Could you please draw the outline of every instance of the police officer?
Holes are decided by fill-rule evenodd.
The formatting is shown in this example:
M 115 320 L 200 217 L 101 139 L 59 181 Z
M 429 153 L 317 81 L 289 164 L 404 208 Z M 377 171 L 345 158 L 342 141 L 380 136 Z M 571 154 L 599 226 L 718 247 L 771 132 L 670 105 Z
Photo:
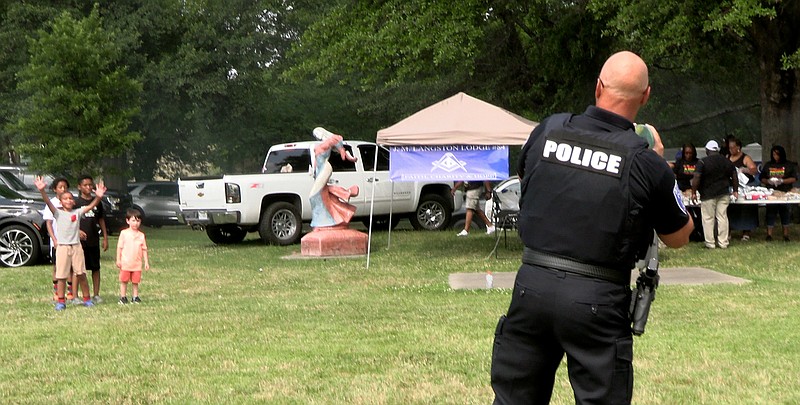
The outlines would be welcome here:
M 580 115 L 560 114 L 549 117 L 535 128 L 521 153 L 518 170 L 521 182 L 519 230 L 525 249 L 507 315 L 500 318 L 495 333 L 491 372 L 496 404 L 545 404 L 550 401 L 556 370 L 566 352 L 569 378 L 577 404 L 628 404 L 631 400 L 633 381 L 631 324 L 628 316 L 631 271 L 637 258 L 642 256 L 652 240 L 653 229 L 667 246 L 679 247 L 687 243 L 694 224 L 683 205 L 674 176 L 664 159 L 647 148 L 647 143 L 635 134 L 633 123 L 639 109 L 649 98 L 647 65 L 636 55 L 625 51 L 612 55 L 603 66 L 595 88 L 596 103 Z

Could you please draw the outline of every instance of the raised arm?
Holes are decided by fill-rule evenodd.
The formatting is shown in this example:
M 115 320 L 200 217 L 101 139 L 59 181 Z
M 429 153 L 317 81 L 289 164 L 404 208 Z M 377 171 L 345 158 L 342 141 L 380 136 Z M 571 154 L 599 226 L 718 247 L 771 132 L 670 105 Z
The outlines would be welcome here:
M 103 182 L 99 182 L 96 186 L 95 193 L 95 198 L 88 205 L 81 207 L 80 213 L 83 214 L 93 209 L 101 200 L 105 193 L 107 189 Z
M 54 214 L 56 213 L 57 209 L 50 200 L 45 191 L 47 185 L 41 176 L 37 176 L 34 181 L 35 185 L 40 192 L 44 201 L 47 205 L 51 212 Z

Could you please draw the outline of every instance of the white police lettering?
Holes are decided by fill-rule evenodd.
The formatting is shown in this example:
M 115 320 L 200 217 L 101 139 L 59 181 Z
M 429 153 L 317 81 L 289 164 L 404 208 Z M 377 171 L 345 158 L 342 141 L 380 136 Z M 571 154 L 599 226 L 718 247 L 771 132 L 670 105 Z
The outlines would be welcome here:
M 600 171 L 604 171 L 615 174 L 619 174 L 622 160 L 621 156 L 578 146 L 571 145 L 567 143 L 558 143 L 552 140 L 546 140 L 543 151 L 543 158 L 549 158 L 553 154 L 558 161 L 594 169 Z

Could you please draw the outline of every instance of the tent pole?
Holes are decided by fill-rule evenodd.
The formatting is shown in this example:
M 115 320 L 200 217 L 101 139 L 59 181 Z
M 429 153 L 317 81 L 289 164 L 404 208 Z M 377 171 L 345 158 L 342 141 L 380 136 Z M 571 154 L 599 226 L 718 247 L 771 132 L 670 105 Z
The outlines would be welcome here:
M 369 269 L 371 248 L 371 241 L 373 220 L 374 204 L 375 186 L 377 175 L 377 164 L 380 145 L 376 144 L 375 156 L 374 160 L 373 171 L 373 176 L 371 184 L 372 185 L 371 190 L 370 213 L 369 218 L 368 237 L 367 256 L 366 265 L 366 269 Z
M 392 226 L 393 204 L 394 188 L 395 184 L 394 182 L 390 180 L 391 182 L 391 197 L 390 202 L 389 223 L 389 230 L 387 242 L 387 249 L 389 249 L 391 245 Z

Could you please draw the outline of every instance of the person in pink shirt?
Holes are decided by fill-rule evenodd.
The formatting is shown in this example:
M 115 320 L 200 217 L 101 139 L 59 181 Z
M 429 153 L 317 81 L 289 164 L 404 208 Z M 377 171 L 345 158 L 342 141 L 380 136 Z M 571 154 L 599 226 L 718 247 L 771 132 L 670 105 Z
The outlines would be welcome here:
M 140 212 L 135 209 L 128 209 L 126 213 L 126 222 L 130 227 L 121 231 L 118 240 L 116 259 L 116 265 L 120 271 L 119 277 L 120 285 L 120 295 L 119 304 L 126 304 L 129 302 L 127 298 L 127 288 L 129 281 L 133 286 L 131 303 L 141 303 L 139 296 L 139 285 L 141 278 L 142 265 L 144 264 L 144 270 L 150 270 L 145 234 L 140 231 L 142 221 Z

